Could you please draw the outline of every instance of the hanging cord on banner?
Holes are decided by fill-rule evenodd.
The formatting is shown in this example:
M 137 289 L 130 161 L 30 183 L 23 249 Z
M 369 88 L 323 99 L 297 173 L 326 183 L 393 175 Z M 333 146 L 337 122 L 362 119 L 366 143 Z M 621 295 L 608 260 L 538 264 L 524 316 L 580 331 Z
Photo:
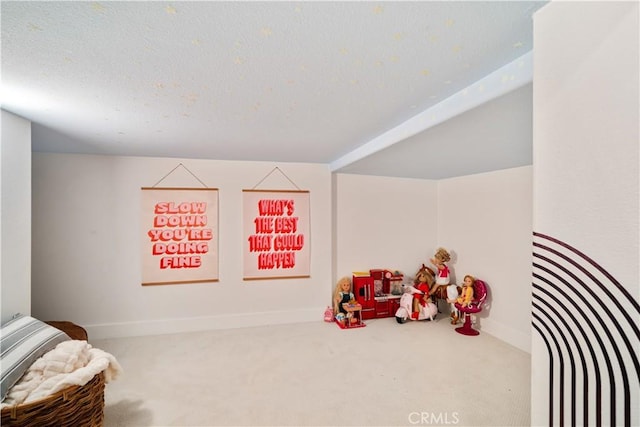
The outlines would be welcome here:
M 293 185 L 296 189 L 301 191 L 301 189 L 284 173 L 280 168 L 276 166 L 261 180 L 251 189 L 254 190 L 263 182 L 274 172 L 277 170 L 278 171 Z
M 209 187 L 205 184 L 194 174 L 185 166 L 181 163 L 180 163 L 168 173 L 165 175 L 157 182 L 152 186 L 152 188 L 156 187 L 161 182 L 174 172 L 174 171 L 180 167 L 182 167 L 207 189 Z

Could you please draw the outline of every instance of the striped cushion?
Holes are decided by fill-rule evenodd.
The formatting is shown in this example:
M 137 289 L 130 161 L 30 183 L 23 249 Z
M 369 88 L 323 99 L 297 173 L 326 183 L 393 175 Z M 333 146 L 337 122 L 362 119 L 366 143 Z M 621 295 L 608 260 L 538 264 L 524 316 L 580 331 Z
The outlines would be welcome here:
M 70 339 L 65 333 L 34 318 L 26 315 L 18 314 L 3 325 L 0 330 L 0 344 L 1 400 L 3 400 L 9 390 L 22 376 L 34 361 L 53 348 L 59 343 Z

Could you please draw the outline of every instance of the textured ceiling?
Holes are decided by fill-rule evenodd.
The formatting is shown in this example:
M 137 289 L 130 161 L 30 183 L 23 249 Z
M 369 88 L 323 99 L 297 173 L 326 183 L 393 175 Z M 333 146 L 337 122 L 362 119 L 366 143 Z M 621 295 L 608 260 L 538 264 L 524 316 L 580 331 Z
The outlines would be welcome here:
M 532 49 L 532 14 L 546 2 L 507 1 L 439 2 L 242 2 L 59 2 L 1 1 L 2 60 L 2 108 L 33 121 L 33 149 L 37 151 L 211 159 L 325 163 L 339 171 L 370 174 L 439 178 L 418 167 L 399 172 L 411 159 L 431 154 L 435 146 L 441 155 L 453 158 L 465 149 L 461 140 L 477 140 L 468 132 L 480 132 L 479 128 L 459 122 L 467 134 L 444 132 L 449 124 L 423 118 L 430 112 L 465 96 L 461 112 L 481 102 L 468 101 L 479 93 L 485 102 L 516 88 L 520 94 L 502 102 L 508 110 L 523 107 L 530 117 L 530 86 L 513 74 L 494 75 L 502 89 L 476 83 L 509 64 L 521 64 Z M 487 129 L 503 133 L 481 138 L 502 141 L 480 152 L 519 143 L 520 152 L 501 162 L 489 160 L 490 167 L 519 166 L 530 152 L 530 138 L 521 142 L 516 128 L 503 132 L 494 122 L 499 113 L 488 115 L 470 111 L 452 120 L 486 121 Z M 521 124 L 530 131 L 530 121 L 511 115 L 498 120 Z M 461 167 L 454 174 L 476 173 Z M 390 137 L 381 145 L 376 142 L 386 134 Z M 399 136 L 388 133 L 395 128 Z

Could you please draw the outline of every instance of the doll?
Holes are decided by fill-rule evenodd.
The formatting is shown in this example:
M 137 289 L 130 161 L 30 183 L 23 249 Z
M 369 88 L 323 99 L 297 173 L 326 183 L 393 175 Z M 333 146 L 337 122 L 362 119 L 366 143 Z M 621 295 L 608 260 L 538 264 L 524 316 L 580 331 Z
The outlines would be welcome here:
M 430 260 L 432 264 L 436 266 L 437 270 L 435 285 L 431 289 L 429 293 L 431 295 L 441 286 L 447 286 L 450 282 L 450 275 L 448 266 L 444 263 L 450 261 L 450 256 L 449 252 L 445 249 L 441 247 L 436 252 L 433 258 Z
M 431 293 L 429 292 L 430 288 L 434 283 L 434 275 L 431 269 L 422 264 L 420 270 L 416 273 L 416 277 L 414 283 L 414 287 L 423 293 L 413 293 L 412 318 L 418 319 L 421 308 L 427 304 L 432 302 L 430 297 Z
M 451 316 L 452 320 L 451 324 L 455 325 L 460 317 L 459 310 L 455 307 L 455 303 L 459 303 L 462 307 L 466 307 L 470 305 L 473 299 L 474 295 L 474 290 L 473 286 L 475 282 L 475 278 L 470 275 L 466 275 L 464 278 L 462 290 L 460 295 L 458 297 L 456 289 L 456 295 L 452 297 L 448 297 L 447 301 L 451 304 L 452 309 Z
M 339 318 L 337 317 L 350 319 L 353 315 L 353 313 L 347 311 L 342 305 L 350 303 L 355 303 L 355 299 L 354 295 L 351 291 L 351 282 L 349 277 L 342 277 L 338 282 L 335 289 L 333 299 L 333 312 L 337 319 Z
M 462 307 L 466 307 L 470 305 L 472 301 L 474 296 L 474 292 L 473 285 L 475 281 L 474 277 L 470 275 L 466 275 L 464 278 L 464 282 L 461 295 L 458 297 L 456 302 L 462 306 Z
M 450 304 L 450 316 L 452 320 L 450 324 L 455 325 L 459 318 L 459 310 L 455 306 L 455 304 L 459 295 L 460 288 L 455 284 L 451 284 L 446 287 L 447 295 L 446 302 Z

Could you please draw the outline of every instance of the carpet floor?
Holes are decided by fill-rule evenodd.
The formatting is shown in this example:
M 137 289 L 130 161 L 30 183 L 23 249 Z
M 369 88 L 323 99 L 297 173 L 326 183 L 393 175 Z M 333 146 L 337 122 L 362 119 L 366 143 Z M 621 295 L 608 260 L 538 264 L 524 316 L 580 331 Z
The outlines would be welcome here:
M 124 375 L 107 385 L 105 393 L 105 426 L 401 426 L 434 425 L 483 426 L 530 426 L 530 355 L 486 333 L 471 337 L 458 334 L 442 313 L 435 321 L 411 321 L 399 325 L 394 318 L 369 320 L 364 328 L 343 330 L 330 323 L 318 322 L 91 341 L 91 345 L 112 353 L 123 367 Z

